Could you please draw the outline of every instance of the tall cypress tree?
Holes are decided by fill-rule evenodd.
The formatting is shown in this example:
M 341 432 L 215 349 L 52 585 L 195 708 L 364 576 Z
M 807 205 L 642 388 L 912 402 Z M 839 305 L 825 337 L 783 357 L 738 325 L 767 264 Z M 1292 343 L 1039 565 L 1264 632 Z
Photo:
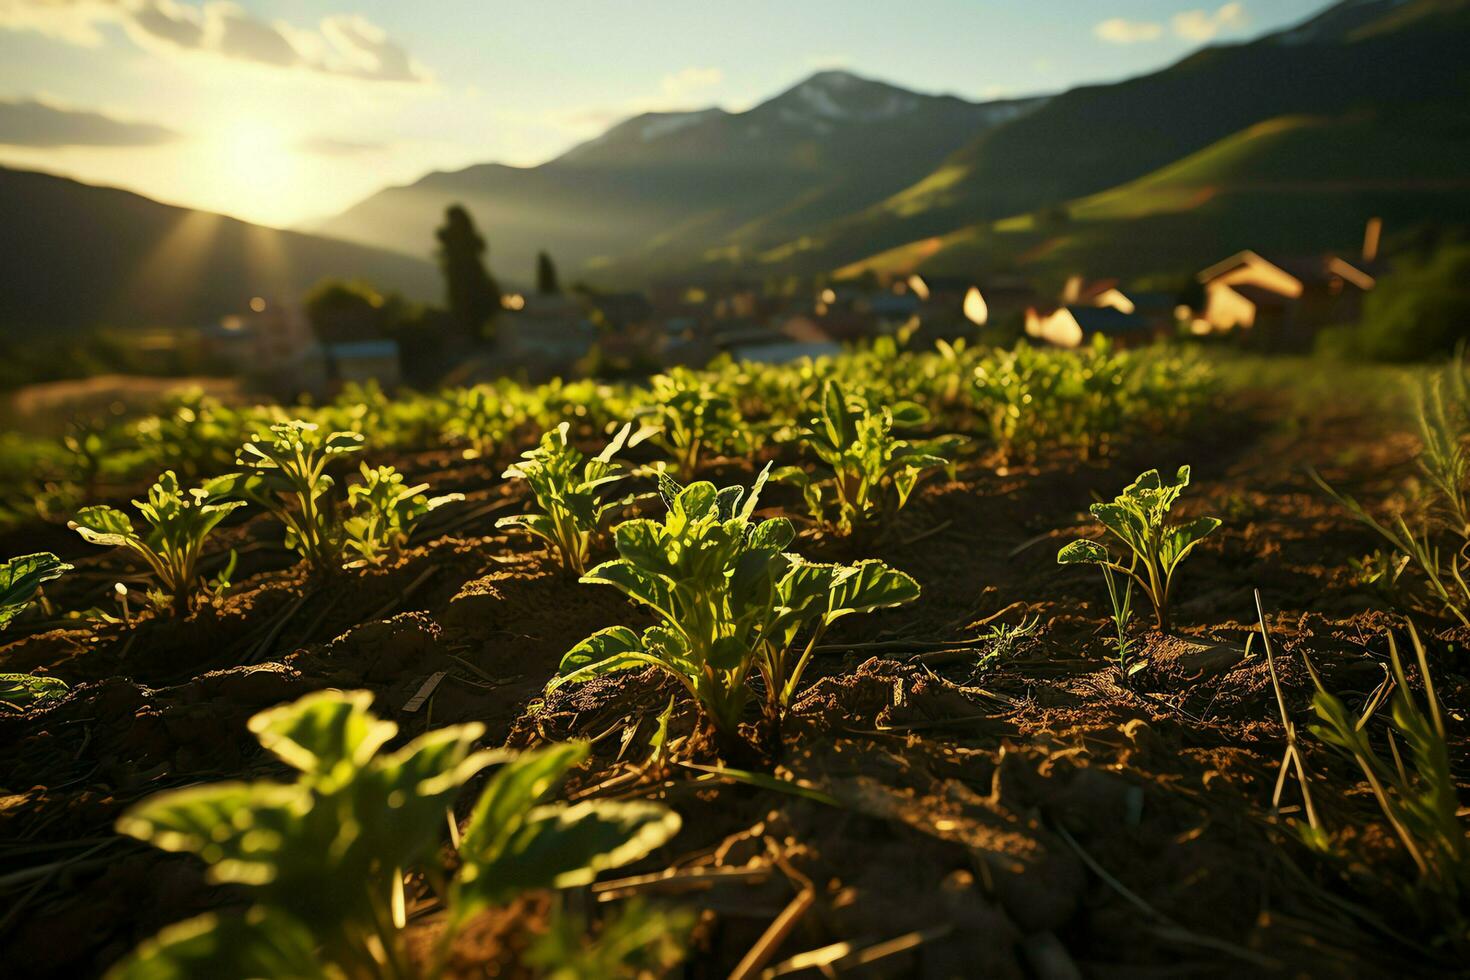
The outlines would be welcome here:
M 444 225 L 436 233 L 439 244 L 438 258 L 445 277 L 447 302 L 450 314 L 466 337 L 472 340 L 482 340 L 488 326 L 501 309 L 501 293 L 495 281 L 485 266 L 486 243 L 477 231 L 469 214 L 463 206 L 456 204 L 447 208 Z
M 537 292 L 542 295 L 556 295 L 561 293 L 557 271 L 549 254 L 544 251 L 539 251 L 537 259 L 536 279 L 537 283 Z

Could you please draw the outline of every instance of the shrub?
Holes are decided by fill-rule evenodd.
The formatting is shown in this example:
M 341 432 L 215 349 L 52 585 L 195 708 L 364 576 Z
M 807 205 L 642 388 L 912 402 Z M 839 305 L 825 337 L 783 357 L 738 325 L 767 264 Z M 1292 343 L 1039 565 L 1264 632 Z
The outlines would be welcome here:
M 1324 333 L 1323 345 L 1335 351 L 1370 359 L 1406 362 L 1448 355 L 1470 337 L 1470 258 L 1470 244 L 1444 246 L 1428 258 L 1406 258 L 1399 261 L 1366 296 L 1360 325 Z

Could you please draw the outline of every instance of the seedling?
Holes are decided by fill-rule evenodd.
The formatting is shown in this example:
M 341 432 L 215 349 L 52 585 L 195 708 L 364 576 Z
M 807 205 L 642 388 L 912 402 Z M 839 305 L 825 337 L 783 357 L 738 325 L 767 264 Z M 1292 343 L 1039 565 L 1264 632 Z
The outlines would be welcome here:
M 913 444 L 895 436 L 895 428 L 923 425 L 930 415 L 916 403 L 877 404 L 868 398 L 849 396 L 838 382 L 829 380 L 822 385 L 821 413 L 807 422 L 800 438 L 817 456 L 822 468 L 814 478 L 795 466 L 780 471 L 778 478 L 800 484 L 813 519 L 844 537 L 860 528 L 887 526 L 908 500 L 921 477 L 951 464 L 941 453 L 949 443 Z
M 261 744 L 298 772 L 293 782 L 223 782 L 165 791 L 131 808 L 118 820 L 118 831 L 171 851 L 194 853 L 208 865 L 211 882 L 241 886 L 254 902 L 242 916 L 211 913 L 171 926 L 141 946 L 108 975 L 115 980 L 177 976 L 414 978 L 441 974 L 454 935 L 476 912 L 530 890 L 586 885 L 599 871 L 638 860 L 677 833 L 680 818 L 660 803 L 588 800 L 574 805 L 544 802 L 550 790 L 588 754 L 586 743 L 562 743 L 537 752 L 474 751 L 484 727 L 476 722 L 432 731 L 391 752 L 382 751 L 398 728 L 370 712 L 371 692 L 321 691 L 254 716 L 249 723 Z M 406 948 L 404 875 L 420 869 L 445 902 L 444 925 L 430 963 L 413 960 Z M 465 782 L 491 764 L 501 766 L 478 799 L 460 842 L 458 872 L 449 880 L 436 855 L 446 828 L 445 815 Z
M 603 531 L 609 514 L 623 502 L 604 498 L 604 490 L 627 476 L 613 457 L 625 447 L 635 446 L 653 431 L 645 428 L 635 431 L 626 423 L 599 454 L 589 461 L 569 442 L 570 423 L 562 422 L 557 428 L 543 435 L 537 447 L 524 453 L 520 461 L 506 470 L 503 477 L 525 479 L 541 513 L 508 516 L 497 521 L 497 527 L 518 527 L 546 542 L 567 570 L 578 575 L 586 574 L 594 537 Z
M 281 521 L 286 530 L 285 545 L 301 554 L 315 573 L 322 576 L 339 568 L 344 542 L 337 498 L 332 492 L 336 482 L 325 471 L 336 457 L 363 449 L 364 438 L 358 432 L 334 431 L 323 435 L 315 423 L 295 420 L 270 426 L 270 436 L 258 434 L 241 448 L 235 461 L 247 471 L 222 477 L 205 484 L 206 492 L 218 497 L 242 497 L 257 503 Z
M 781 720 L 798 690 L 802 675 L 826 627 L 843 616 L 907 603 L 920 595 L 914 579 L 876 560 L 844 565 L 813 564 L 784 551 L 796 534 L 786 518 L 756 520 L 754 513 L 769 465 L 749 491 L 700 482 L 684 487 L 663 475 L 660 489 L 669 510 L 662 523 L 644 519 L 625 522 L 614 532 L 619 558 L 593 568 L 582 581 L 613 586 L 653 613 L 658 622 L 640 634 L 622 625 L 598 631 L 566 654 L 551 687 L 623 670 L 654 666 L 681 682 L 722 737 L 734 740 L 746 708 L 755 696 L 751 675 L 760 675 L 764 716 L 777 742 Z M 808 628 L 810 638 L 798 656 L 792 648 L 798 634 Z
M 490 385 L 478 385 L 454 392 L 451 410 L 442 427 L 443 434 L 452 441 L 466 444 L 463 454 L 465 459 L 492 459 L 508 445 L 518 422 L 517 407 L 507 398 L 504 390 Z
M 653 378 L 647 404 L 638 411 L 657 432 L 652 439 L 670 458 L 676 477 L 681 480 L 691 479 L 706 451 L 739 444 L 742 425 L 740 414 L 732 400 L 716 389 L 707 378 L 683 368 L 676 369 Z
M 1060 564 L 1084 563 L 1101 565 L 1106 571 L 1124 575 L 1137 584 L 1153 603 L 1158 628 L 1165 633 L 1170 631 L 1170 605 L 1177 568 L 1198 543 L 1220 526 L 1220 519 L 1204 516 L 1183 524 L 1169 521 L 1170 510 L 1189 483 L 1190 467 L 1180 466 L 1173 483 L 1164 483 L 1156 469 L 1142 474 L 1112 502 L 1092 504 L 1089 512 L 1129 549 L 1131 559 L 1126 566 L 1113 558 L 1106 545 L 1095 540 L 1083 539 L 1071 542 L 1057 554 Z
M 170 603 L 176 616 L 187 615 L 202 584 L 198 566 L 204 545 L 211 533 L 230 512 L 244 505 L 244 501 L 214 502 L 206 489 L 181 490 L 174 471 L 165 471 L 148 491 L 146 500 L 132 502 L 148 526 L 145 532 L 136 531 L 128 514 L 104 505 L 83 508 L 68 525 L 90 543 L 107 547 L 121 547 L 133 553 L 146 563 L 159 589 Z
M 406 487 L 403 475 L 391 466 L 368 467 L 365 463 L 360 466 L 362 482 L 351 485 L 348 490 L 348 504 L 351 515 L 343 523 L 346 547 L 361 556 L 348 567 L 398 559 L 415 526 L 427 514 L 448 503 L 463 500 L 465 495 L 458 493 L 429 497 L 423 492 L 429 488 L 427 483 Z
M 72 565 L 62 562 L 52 553 L 43 552 L 11 559 L 0 565 L 0 630 L 4 629 L 37 598 L 44 583 L 58 579 L 66 572 L 73 569 Z
M 992 667 L 1011 656 L 1018 641 L 1034 635 L 1040 624 L 1040 617 L 1033 617 L 1028 620 L 1023 617 L 1020 623 L 1013 625 L 1003 623 L 990 625 L 979 638 L 989 642 L 989 647 L 979 659 L 975 668 L 977 673 Z
M 1113 641 L 1117 651 L 1119 672 L 1125 680 L 1146 667 L 1147 660 L 1134 660 L 1132 655 L 1134 643 L 1127 630 L 1132 617 L 1132 598 L 1135 581 L 1134 577 L 1125 577 L 1120 590 L 1118 577 L 1111 566 L 1103 565 L 1102 570 L 1109 595 L 1114 636 Z

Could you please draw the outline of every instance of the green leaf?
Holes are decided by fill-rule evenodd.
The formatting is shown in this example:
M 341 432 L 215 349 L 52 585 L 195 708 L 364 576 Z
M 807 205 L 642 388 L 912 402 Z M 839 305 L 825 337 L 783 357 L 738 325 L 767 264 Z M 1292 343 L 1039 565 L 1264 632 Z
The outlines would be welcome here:
M 658 523 L 643 518 L 624 522 L 618 526 L 614 534 L 616 548 L 621 557 L 638 568 L 658 573 L 665 573 L 671 569 L 667 554 L 668 535 Z
M 629 661 L 625 655 L 644 652 L 642 640 L 636 632 L 625 626 L 613 626 L 598 631 L 577 644 L 563 656 L 558 669 L 558 677 L 554 682 L 559 684 L 573 678 L 583 680 L 609 672 L 643 665 L 641 661 Z
M 116 546 L 128 544 L 128 540 L 136 537 L 132 523 L 126 514 L 112 507 L 99 505 L 83 508 L 68 525 L 90 543 L 105 546 Z
M 679 494 L 675 504 L 675 510 L 681 512 L 691 520 L 696 520 L 707 515 L 717 507 L 718 492 L 712 483 L 705 481 L 699 481 L 684 488 Z
M 829 623 L 849 613 L 861 613 L 892 607 L 916 600 L 920 595 L 920 586 L 912 577 L 877 560 L 865 560 L 840 571 L 832 582 L 829 589 L 824 620 Z
M 845 446 L 854 441 L 856 437 L 852 417 L 848 408 L 846 396 L 839 383 L 830 380 L 824 383 L 822 395 L 822 419 L 825 429 L 825 435 L 833 447 Z
M 620 559 L 604 563 L 590 570 L 580 581 L 589 584 L 604 584 L 613 586 L 636 602 L 646 605 L 662 615 L 672 615 L 672 600 L 670 588 L 666 580 Z
M 456 915 L 489 904 L 502 903 L 529 889 L 574 887 L 591 883 L 601 871 L 638 861 L 673 837 L 682 826 L 678 815 L 666 807 L 652 802 L 587 800 L 570 806 L 541 806 L 530 811 L 501 841 L 493 853 L 470 857 L 460 877 Z M 473 861 L 474 873 L 465 879 Z
M 1104 545 L 1097 541 L 1090 539 L 1081 539 L 1070 542 L 1058 552 L 1057 559 L 1058 564 L 1075 564 L 1079 563 L 1094 564 L 1108 564 L 1111 560 L 1108 550 Z
M 273 882 L 282 871 L 280 853 L 289 843 L 290 830 L 312 809 L 312 793 L 299 784 L 222 782 L 157 793 L 125 811 L 117 822 L 117 831 L 169 851 L 196 853 L 210 868 L 212 881 L 259 885 Z
M 2 629 L 33 600 L 43 584 L 56 579 L 66 572 L 72 570 L 73 566 L 60 561 L 54 554 L 43 552 L 14 558 L 0 565 L 0 629 Z
M 725 636 L 716 640 L 711 647 L 705 661 L 714 669 L 722 671 L 735 671 L 750 652 L 749 646 L 737 637 Z
M 894 424 L 901 427 L 908 428 L 924 425 L 930 421 L 930 414 L 926 409 L 914 402 L 899 402 L 892 405 L 891 411 Z
M 249 720 L 249 728 L 267 749 L 295 768 L 314 775 L 328 775 L 344 763 L 353 767 L 363 766 L 397 731 L 397 724 L 376 718 L 370 711 L 374 695 L 368 691 L 343 692 L 329 689 L 309 694 L 292 703 L 258 713 Z
M 339 980 L 344 974 L 318 960 L 314 937 L 301 922 L 284 913 L 258 906 L 237 917 L 209 913 L 170 925 L 145 942 L 106 973 L 106 980 L 194 980 L 204 977 L 216 980 Z
M 54 677 L 21 673 L 0 673 L 0 702 L 22 709 L 32 704 L 63 697 L 69 689 L 66 683 Z
M 684 762 L 680 762 L 683 766 L 719 778 L 726 779 L 759 788 L 808 799 L 835 808 L 843 808 L 843 803 L 828 794 L 789 779 L 785 779 L 766 773 L 760 773 L 724 766 L 713 766 Z

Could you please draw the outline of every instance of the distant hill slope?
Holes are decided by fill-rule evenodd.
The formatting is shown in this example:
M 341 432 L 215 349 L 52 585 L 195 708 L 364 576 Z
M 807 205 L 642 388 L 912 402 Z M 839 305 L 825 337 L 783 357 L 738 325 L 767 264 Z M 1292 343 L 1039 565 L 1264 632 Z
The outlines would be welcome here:
M 0 265 L 5 279 L 0 291 L 0 337 L 12 337 L 28 329 L 76 328 L 100 325 L 188 325 L 214 322 L 223 314 L 242 310 L 254 296 L 295 300 L 323 277 L 363 278 L 423 300 L 437 295 L 440 287 L 436 269 L 428 262 L 351 243 L 262 227 L 214 214 L 165 205 L 130 192 L 88 185 L 47 174 L 0 168 Z
M 840 273 L 851 276 L 867 269 L 893 274 L 923 270 L 940 274 L 999 268 L 1020 271 L 1047 282 L 1077 271 L 1130 277 L 1160 274 L 1184 277 L 1243 247 L 1288 254 L 1334 250 L 1352 256 L 1360 248 L 1366 216 L 1383 216 L 1391 231 L 1430 220 L 1470 221 L 1470 160 L 1464 152 L 1470 137 L 1470 115 L 1427 109 L 1384 116 L 1365 112 L 1337 118 L 1286 116 L 1259 123 L 1137 180 L 1065 203 L 1065 216 L 1056 208 L 971 225 L 947 234 L 914 241 L 847 266 Z
M 633 118 L 541 167 L 519 168 L 491 164 L 427 176 L 413 185 L 381 191 L 314 230 L 415 255 L 429 254 L 433 231 L 448 203 L 468 206 L 489 241 L 491 267 L 501 276 L 528 279 L 537 249 L 548 249 L 569 278 L 596 273 L 608 280 L 688 266 L 692 262 L 747 257 L 878 202 L 917 181 L 971 136 L 1035 110 L 1041 99 L 976 104 L 950 96 L 923 95 L 844 72 L 822 72 L 747 112 L 652 113 Z
M 1278 189 L 1273 197 L 1259 186 L 1251 197 L 1261 206 L 1284 207 L 1313 227 L 1326 227 L 1341 206 L 1356 225 L 1369 203 L 1411 217 L 1436 217 L 1416 207 L 1436 204 L 1421 182 L 1464 174 L 1470 137 L 1465 125 L 1470 96 L 1470 4 L 1462 0 L 1346 0 L 1304 24 L 1244 45 L 1207 48 L 1160 72 L 1111 85 L 1085 87 L 1058 95 L 1035 112 L 978 136 L 914 185 L 854 217 L 840 221 L 764 257 L 772 268 L 832 269 L 907 242 L 910 253 L 926 249 L 936 255 L 955 241 L 969 241 L 976 260 L 991 222 L 1051 208 L 1157 175 L 1150 185 L 1129 190 L 1134 206 L 1171 185 L 1250 182 L 1253 167 L 1269 166 Z M 1293 115 L 1378 121 L 1276 140 L 1248 137 L 1254 126 Z M 1251 215 L 1242 190 L 1193 211 L 1193 223 L 1225 220 L 1215 232 L 1222 241 L 1244 232 Z M 1311 244 L 1283 219 L 1274 226 L 1251 226 L 1263 247 L 1273 238 Z M 1134 264 L 1144 229 L 1134 228 L 1114 242 L 1121 262 Z M 1396 153 L 1390 139 L 1421 140 L 1433 146 L 1434 154 Z M 1377 191 L 1332 184 L 1371 172 Z M 1169 173 L 1170 165 L 1215 147 L 1189 165 L 1213 170 Z M 1394 124 L 1410 115 L 1418 121 L 1413 129 Z M 1255 144 L 1251 146 L 1220 144 L 1234 137 Z

